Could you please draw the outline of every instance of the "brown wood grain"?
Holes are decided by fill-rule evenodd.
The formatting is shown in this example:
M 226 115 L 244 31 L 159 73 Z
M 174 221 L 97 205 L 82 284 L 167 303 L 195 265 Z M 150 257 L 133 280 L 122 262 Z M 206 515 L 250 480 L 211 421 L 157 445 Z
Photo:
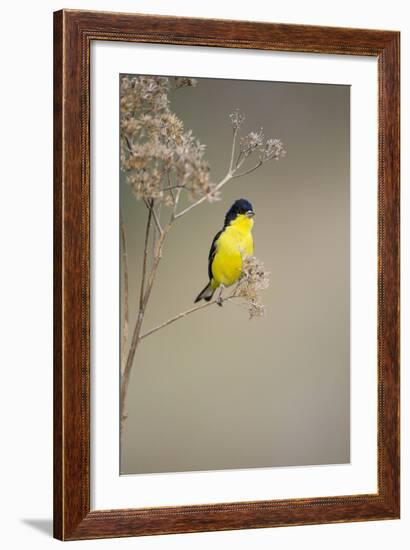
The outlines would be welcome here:
M 399 226 L 399 33 L 387 31 L 152 16 L 144 15 L 65 10 L 54 13 L 54 385 L 54 536 L 66 540 L 265 527 L 398 518 L 400 506 L 399 409 Z M 89 473 L 90 465 L 90 356 L 89 323 L 90 316 L 89 273 L 90 256 L 89 243 L 90 212 L 89 207 L 89 103 L 90 45 L 92 40 L 126 41 L 188 45 L 375 56 L 378 61 L 379 96 L 378 244 L 379 252 L 378 313 L 378 494 L 221 504 L 144 509 L 90 511 Z

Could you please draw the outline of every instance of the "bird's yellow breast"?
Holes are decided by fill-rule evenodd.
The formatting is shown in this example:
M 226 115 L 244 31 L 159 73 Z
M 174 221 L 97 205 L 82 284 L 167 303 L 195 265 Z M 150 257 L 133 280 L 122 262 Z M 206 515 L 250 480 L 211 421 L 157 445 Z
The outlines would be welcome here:
M 211 269 L 213 277 L 211 283 L 212 288 L 216 288 L 221 285 L 229 286 L 237 282 L 241 274 L 243 257 L 248 256 L 253 254 L 253 239 L 251 231 L 253 226 L 253 220 L 244 215 L 240 215 L 226 227 L 219 238 L 216 244 L 216 253 L 213 260 Z

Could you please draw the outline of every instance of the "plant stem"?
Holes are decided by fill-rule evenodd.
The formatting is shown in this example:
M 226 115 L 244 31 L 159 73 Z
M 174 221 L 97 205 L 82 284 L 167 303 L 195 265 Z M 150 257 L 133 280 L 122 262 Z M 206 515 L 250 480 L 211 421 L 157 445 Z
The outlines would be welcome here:
M 140 305 L 138 314 L 126 363 L 121 378 L 120 405 L 120 417 L 121 421 L 120 430 L 122 436 L 126 417 L 125 407 L 126 397 L 128 389 L 130 377 L 136 350 L 140 340 L 140 334 L 145 312 L 152 289 L 159 263 L 162 256 L 162 248 L 165 238 L 171 227 L 172 221 L 165 227 L 157 242 L 151 271 L 147 282 L 145 286 L 146 272 L 146 261 L 148 246 L 149 229 L 151 222 L 150 208 L 147 225 L 144 252 L 143 279 L 141 283 L 140 298 Z
M 175 215 L 175 219 L 181 218 L 185 214 L 186 214 L 201 204 L 209 198 L 209 196 L 218 191 L 231 179 L 236 176 L 234 176 L 236 168 L 234 168 L 236 137 L 238 133 L 237 128 L 233 132 L 231 158 L 229 165 L 229 169 L 226 175 L 211 192 L 205 195 L 192 204 L 188 206 L 178 214 Z
M 150 210 L 155 222 L 157 228 L 160 234 L 163 232 L 160 222 L 154 207 L 154 201 L 153 199 L 149 200 L 151 201 L 145 200 L 144 201 L 148 209 Z
M 195 202 L 174 216 L 176 220 L 181 217 L 190 211 L 194 208 L 201 204 L 206 200 L 213 194 L 221 189 L 229 180 L 233 178 L 235 173 L 236 167 L 234 169 L 234 164 L 235 150 L 236 140 L 238 129 L 234 129 L 233 135 L 230 164 L 228 171 L 226 175 L 216 186 L 211 192 L 205 195 Z
M 233 171 L 234 160 L 235 152 L 236 139 L 238 131 L 238 128 L 235 128 L 233 132 L 233 137 L 232 146 L 230 163 L 228 173 L 232 173 Z
M 178 320 L 204 308 L 227 301 L 235 297 L 235 296 L 231 295 L 227 297 L 220 300 L 219 301 L 215 300 L 208 302 L 203 303 L 188 310 L 179 314 L 174 317 L 169 319 L 161 324 L 148 331 L 140 336 L 140 340 L 141 340 L 163 328 L 173 323 Z
M 233 173 L 228 172 L 225 177 L 221 180 L 211 192 L 205 195 L 177 214 L 175 216 L 175 220 L 181 217 L 193 209 L 201 204 L 206 200 L 213 194 L 218 191 L 233 177 Z
M 139 309 L 141 310 L 143 304 L 145 285 L 146 272 L 147 268 L 148 248 L 149 235 L 150 231 L 151 224 L 152 208 L 149 208 L 148 217 L 146 228 L 144 246 L 143 262 L 142 273 L 141 285 L 140 290 Z
M 245 171 L 241 173 L 233 175 L 232 177 L 235 178 L 244 176 L 252 172 L 260 167 L 263 163 L 262 159 L 261 161 L 260 159 L 257 164 Z
M 122 336 L 121 349 L 122 350 L 121 357 L 121 371 L 123 371 L 125 366 L 126 352 L 126 347 L 128 339 L 129 327 L 129 292 L 128 269 L 128 260 L 127 245 L 125 229 L 122 213 L 120 211 L 121 244 L 122 246 L 122 263 L 123 267 L 124 289 L 124 312 Z

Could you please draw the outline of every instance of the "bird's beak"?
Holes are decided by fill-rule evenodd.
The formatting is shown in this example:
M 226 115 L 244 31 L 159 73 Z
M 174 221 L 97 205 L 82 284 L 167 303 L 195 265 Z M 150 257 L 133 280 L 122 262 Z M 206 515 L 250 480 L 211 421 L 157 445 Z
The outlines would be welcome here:
M 248 210 L 246 213 L 246 217 L 251 218 L 253 218 L 255 216 L 255 212 L 252 210 Z

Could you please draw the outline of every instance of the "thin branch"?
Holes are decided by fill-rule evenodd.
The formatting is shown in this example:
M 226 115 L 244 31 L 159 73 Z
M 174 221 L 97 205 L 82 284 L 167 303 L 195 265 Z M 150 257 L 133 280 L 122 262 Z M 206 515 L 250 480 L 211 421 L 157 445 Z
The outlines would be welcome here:
M 177 185 L 172 185 L 170 174 L 170 170 L 167 170 L 166 174 L 167 174 L 168 187 L 166 187 L 162 190 L 168 190 L 171 196 L 173 205 L 175 209 L 175 196 L 173 192 L 173 189 L 177 189 L 181 186 Z
M 205 195 L 177 214 L 175 216 L 175 220 L 181 217 L 193 209 L 201 204 L 205 201 L 216 192 L 218 192 L 228 181 L 234 177 L 231 173 L 227 172 L 229 173 L 217 184 L 213 190 Z
M 157 210 L 157 214 L 160 224 L 161 222 L 161 216 L 162 206 L 162 202 L 159 202 Z
M 220 300 L 215 300 L 208 302 L 203 303 L 188 310 L 179 314 L 174 317 L 169 319 L 161 324 L 148 331 L 140 336 L 140 340 L 141 340 L 163 328 L 175 322 L 180 319 L 185 317 L 195 312 L 215 304 L 220 304 L 224 302 L 229 301 L 234 298 L 239 297 L 232 294 L 227 297 Z
M 230 163 L 228 172 L 232 174 L 233 170 L 234 159 L 235 151 L 236 139 L 238 131 L 238 127 L 233 130 L 233 135 L 232 146 Z
M 156 243 L 157 239 L 157 235 L 159 232 L 157 225 L 155 223 L 153 224 L 152 233 L 152 250 L 151 254 L 153 258 L 153 256 L 155 252 Z M 154 212 L 154 201 L 155 200 L 151 199 L 152 209 Z M 155 218 L 154 217 L 154 223 L 155 222 Z
M 135 356 L 135 352 L 139 341 L 139 337 L 143 319 L 146 304 L 145 301 L 146 292 L 144 292 L 146 275 L 149 237 L 152 217 L 152 208 L 150 208 L 148 212 L 148 216 L 145 235 L 143 261 L 142 276 L 140 289 L 139 310 L 133 333 L 131 344 L 128 352 L 128 356 L 123 369 L 121 378 L 120 405 L 120 431 L 121 439 L 123 438 L 124 432 L 125 421 L 127 417 L 125 406 L 126 402 L 126 398 L 133 361 Z
M 174 221 L 178 216 L 176 213 L 180 197 L 183 188 L 181 185 L 177 190 L 175 195 L 173 212 L 172 213 L 171 221 Z
M 174 216 L 175 220 L 179 218 L 197 206 L 201 204 L 206 200 L 213 194 L 217 192 L 233 177 L 235 177 L 234 175 L 237 165 L 236 165 L 234 169 L 234 164 L 236 144 L 236 138 L 238 133 L 238 129 L 234 129 L 233 134 L 231 154 L 230 163 L 229 167 L 228 172 L 224 178 L 219 182 L 213 190 Z M 240 157 L 239 154 L 238 161 Z
M 235 171 L 242 165 L 246 158 L 245 156 L 241 161 L 241 157 L 243 156 L 243 151 L 240 151 L 236 161 L 235 167 Z
M 142 314 L 145 314 L 145 309 L 151 293 L 154 280 L 155 280 L 156 272 L 160 261 L 162 257 L 162 248 L 165 238 L 171 227 L 172 223 L 171 221 L 165 228 L 159 238 L 154 255 L 153 263 L 150 274 L 147 284 L 143 300 L 142 307 Z
M 127 148 L 129 153 L 132 154 L 133 154 L 133 150 L 130 142 L 128 136 L 127 137 L 124 133 L 123 137 L 126 143 Z
M 261 159 L 256 165 L 249 169 L 243 172 L 238 174 L 234 174 L 232 177 L 233 178 L 241 177 L 246 175 L 252 172 L 260 167 L 263 163 L 263 162 Z
M 149 208 L 148 217 L 146 228 L 144 246 L 143 262 L 142 273 L 141 285 L 140 290 L 140 294 L 139 307 L 141 311 L 143 303 L 145 286 L 146 272 L 147 267 L 148 247 L 149 236 L 151 223 L 152 209 L 153 208 Z
M 160 223 L 159 219 L 156 212 L 155 212 L 153 200 L 152 200 L 151 204 L 147 199 L 144 199 L 144 203 L 145 203 L 147 207 L 152 213 L 153 218 L 156 226 L 160 234 L 162 234 L 163 230 Z
M 236 138 L 238 131 L 236 128 L 233 133 L 232 147 L 231 154 L 230 164 L 228 172 L 224 178 L 220 181 L 212 191 L 208 193 L 186 208 L 174 216 L 175 220 L 176 219 L 180 218 L 194 208 L 201 204 L 206 200 L 213 194 L 217 192 L 233 177 L 234 171 L 233 167 L 234 161 L 235 152 Z
M 138 315 L 135 325 L 126 363 L 121 380 L 120 405 L 121 406 L 120 417 L 121 424 L 120 429 L 122 435 L 127 415 L 125 409 L 126 397 L 135 354 L 140 338 L 140 334 L 146 308 L 152 289 L 159 263 L 162 256 L 162 248 L 165 238 L 171 227 L 171 221 L 164 229 L 158 241 L 152 266 L 149 278 L 146 285 L 144 283 L 145 293 L 141 284 L 140 305 Z M 148 239 L 149 233 L 147 224 L 146 238 L 145 243 L 146 243 L 145 250 L 147 250 Z M 144 269 L 146 270 L 145 252 L 144 254 Z M 150 208 L 149 213 L 149 220 L 151 215 L 150 214 L 152 210 Z M 143 278 L 145 281 L 145 274 Z
M 121 370 L 123 371 L 125 367 L 126 353 L 126 347 L 128 339 L 129 329 L 129 293 L 128 270 L 128 257 L 126 236 L 124 223 L 122 214 L 120 211 L 121 246 L 122 244 L 122 263 L 123 267 L 124 289 L 124 313 L 122 337 L 121 348 Z
M 155 211 L 154 200 L 153 202 L 153 209 L 154 213 L 156 212 L 159 224 L 161 225 L 161 212 L 162 204 L 160 201 L 157 207 L 156 211 Z M 153 235 L 153 246 L 152 253 L 154 254 L 155 252 L 157 240 L 157 231 L 155 231 Z
M 161 189 L 163 191 L 170 191 L 178 189 L 181 189 L 185 187 L 184 185 L 177 184 L 175 185 L 170 185 Z
M 246 157 L 238 164 L 241 154 L 241 152 L 239 156 L 235 168 L 233 168 L 234 150 L 235 148 L 233 143 L 230 169 L 226 175 L 215 187 L 212 191 L 208 193 L 186 208 L 174 216 L 174 219 L 178 219 L 187 213 L 194 208 L 200 205 L 206 200 L 213 194 L 217 192 L 231 179 L 241 177 L 250 173 L 260 167 L 264 163 L 261 160 L 252 168 L 241 173 L 237 174 L 236 171 L 242 164 Z M 234 138 L 234 144 L 235 142 L 235 136 Z

